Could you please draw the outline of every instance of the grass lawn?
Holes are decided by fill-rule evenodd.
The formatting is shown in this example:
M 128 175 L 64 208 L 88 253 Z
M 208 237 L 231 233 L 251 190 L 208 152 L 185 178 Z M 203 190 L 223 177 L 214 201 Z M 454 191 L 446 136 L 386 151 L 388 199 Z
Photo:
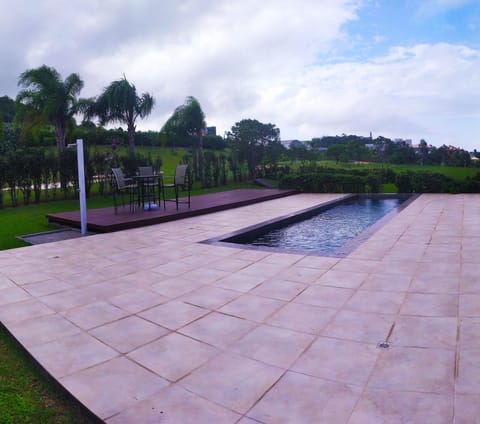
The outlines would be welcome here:
M 58 200 L 56 201 L 47 202 L 12 208 L 10 207 L 0 210 L 0 244 L 0 250 L 8 249 L 27 246 L 28 244 L 16 238 L 18 236 L 53 230 L 54 228 L 50 226 L 46 218 L 46 214 L 75 210 L 79 210 L 79 200 Z M 259 186 L 249 183 L 232 183 L 225 186 L 203 189 L 196 189 L 192 190 L 192 196 L 196 195 L 242 188 L 259 188 Z M 87 199 L 87 205 L 88 209 L 93 209 L 113 206 L 113 200 L 111 196 L 106 197 L 97 195 Z M 9 204 L 7 200 L 4 204 Z
M 0 424 L 62 424 L 91 423 L 95 422 L 81 412 L 79 407 L 75 404 L 49 380 L 44 376 L 32 362 L 26 353 L 16 344 L 5 330 L 0 327 Z

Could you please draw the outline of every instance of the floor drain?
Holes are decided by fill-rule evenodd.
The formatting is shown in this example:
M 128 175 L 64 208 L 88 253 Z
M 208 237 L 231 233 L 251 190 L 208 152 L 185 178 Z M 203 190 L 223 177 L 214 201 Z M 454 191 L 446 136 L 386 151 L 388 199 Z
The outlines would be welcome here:
M 379 342 L 377 345 L 378 348 L 387 349 L 390 347 L 390 343 L 386 341 L 382 341 L 384 342 Z

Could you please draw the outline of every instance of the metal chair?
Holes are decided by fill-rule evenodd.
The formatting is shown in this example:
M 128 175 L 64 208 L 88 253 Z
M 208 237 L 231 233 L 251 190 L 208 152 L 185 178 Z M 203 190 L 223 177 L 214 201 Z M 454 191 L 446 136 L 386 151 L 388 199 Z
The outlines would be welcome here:
M 162 188 L 164 207 L 165 209 L 165 201 L 175 201 L 176 205 L 177 212 L 179 203 L 183 203 L 188 204 L 188 208 L 190 208 L 191 180 L 188 171 L 188 165 L 177 165 L 176 167 L 175 176 L 173 176 L 173 182 L 169 183 L 165 183 L 163 180 Z M 174 188 L 175 199 L 165 199 L 165 195 L 166 189 L 171 189 L 169 188 Z M 183 191 L 187 191 L 187 200 L 181 201 L 179 199 L 179 191 L 180 187 Z
M 122 206 L 126 205 L 125 204 L 124 199 L 124 193 L 127 193 L 129 197 L 129 206 L 131 212 L 135 211 L 135 207 L 137 200 L 137 192 L 138 186 L 133 182 L 131 178 L 126 178 L 121 168 L 112 168 L 112 172 L 115 180 L 115 186 L 113 191 L 115 214 L 118 210 L 117 196 L 120 196 L 122 200 Z

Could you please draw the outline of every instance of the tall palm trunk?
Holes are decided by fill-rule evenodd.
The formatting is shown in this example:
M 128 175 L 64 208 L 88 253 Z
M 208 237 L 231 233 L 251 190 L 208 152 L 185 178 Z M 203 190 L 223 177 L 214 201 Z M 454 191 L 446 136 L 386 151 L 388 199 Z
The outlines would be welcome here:
M 64 151 L 65 147 L 66 134 L 65 127 L 62 122 L 56 122 L 55 125 L 55 138 L 58 152 L 60 153 Z
M 129 154 L 133 157 L 134 157 L 136 152 L 135 147 L 135 134 L 136 126 L 132 124 L 128 124 L 127 133 Z

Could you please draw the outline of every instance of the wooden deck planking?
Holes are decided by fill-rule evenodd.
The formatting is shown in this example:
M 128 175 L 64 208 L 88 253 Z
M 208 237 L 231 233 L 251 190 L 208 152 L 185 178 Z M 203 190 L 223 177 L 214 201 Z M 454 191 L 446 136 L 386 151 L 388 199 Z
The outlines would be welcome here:
M 141 227 L 204 214 L 247 205 L 290 195 L 296 193 L 291 190 L 265 189 L 239 189 L 229 191 L 196 196 L 191 198 L 191 208 L 181 202 L 177 213 L 175 203 L 167 202 L 165 211 L 162 205 L 156 209 L 146 211 L 139 208 L 134 212 L 130 212 L 128 204 L 123 207 L 119 205 L 117 214 L 113 207 L 87 210 L 87 221 L 88 231 L 103 233 Z M 52 223 L 80 228 L 80 211 L 47 214 L 47 219 Z

